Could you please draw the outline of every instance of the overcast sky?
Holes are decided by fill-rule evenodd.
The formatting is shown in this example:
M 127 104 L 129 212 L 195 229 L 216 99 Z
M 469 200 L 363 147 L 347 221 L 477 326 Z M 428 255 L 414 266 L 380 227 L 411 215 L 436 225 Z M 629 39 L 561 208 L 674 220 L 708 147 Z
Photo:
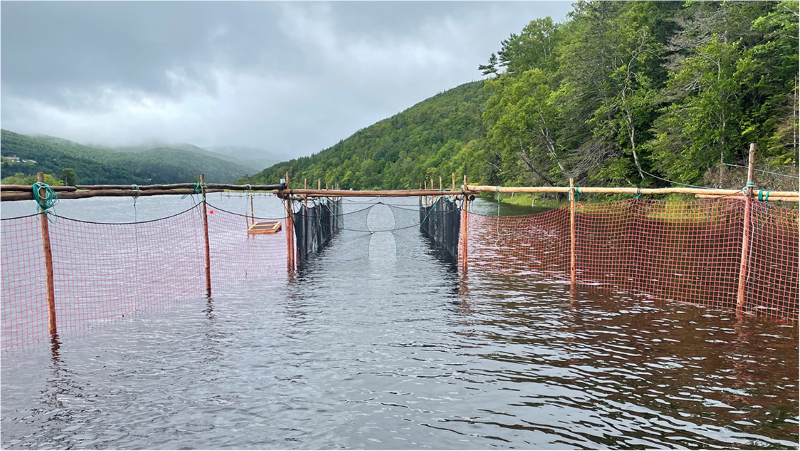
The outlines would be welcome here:
M 466 82 L 483 78 L 477 69 L 511 32 L 518 32 L 532 19 L 548 16 L 561 22 L 572 7 L 569 2 L 390 2 L 283 3 L 139 2 L 5 2 L 0 3 L 2 128 L 21 133 L 42 133 L 85 143 L 124 145 L 152 141 L 187 142 L 202 146 L 231 145 L 258 147 L 286 156 L 303 156 L 330 146 L 358 130 L 397 113 L 433 95 Z

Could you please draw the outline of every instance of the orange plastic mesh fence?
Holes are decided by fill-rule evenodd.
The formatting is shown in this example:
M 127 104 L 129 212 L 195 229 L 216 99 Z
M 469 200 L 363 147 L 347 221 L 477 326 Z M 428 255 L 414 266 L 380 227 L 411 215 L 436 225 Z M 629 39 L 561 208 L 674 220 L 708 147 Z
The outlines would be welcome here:
M 725 308 L 736 307 L 744 225 L 744 198 L 725 198 L 687 201 L 630 200 L 576 205 L 575 225 L 576 235 L 576 276 L 579 284 L 601 286 L 638 293 L 655 298 Z M 570 210 L 567 206 L 536 215 L 507 217 L 469 215 L 468 268 L 563 281 L 570 281 Z M 798 314 L 798 215 L 796 210 L 752 200 L 752 208 L 744 309 L 752 313 L 796 321 Z
M 48 223 L 53 259 L 54 293 L 58 334 L 64 333 L 109 321 L 123 319 L 132 312 L 154 309 L 173 302 L 202 297 L 205 293 L 205 249 L 201 208 L 197 206 L 178 215 L 153 221 L 133 223 L 92 223 L 60 217 Z M 39 215 L 1 220 L 2 262 L 2 350 L 49 337 L 45 264 Z M 283 230 L 275 235 L 248 235 L 246 217 L 214 208 L 208 216 L 212 282 L 212 289 L 222 291 L 234 284 L 252 278 L 286 274 L 286 242 Z
M 0 244 L 2 284 L 0 288 L 2 299 L 0 337 L 3 349 L 28 341 L 48 336 L 49 332 L 48 319 L 47 296 L 45 280 L 45 259 L 43 250 L 39 215 L 35 215 L 14 219 L 1 221 L 0 236 Z
M 555 209 L 540 214 L 527 216 L 483 216 L 469 213 L 468 232 L 469 239 L 467 260 L 470 268 L 484 268 L 504 272 L 535 276 L 543 279 L 568 280 L 570 267 L 570 235 L 569 210 Z
M 800 230 L 797 211 L 789 208 L 783 208 L 763 202 L 753 201 L 751 214 L 749 263 L 746 282 L 746 307 L 760 310 L 767 314 L 781 317 L 786 316 L 796 320 L 798 315 L 798 304 L 800 280 L 798 273 L 800 262 L 798 255 L 798 237 Z
M 247 234 L 247 228 L 254 222 L 270 220 L 270 218 L 252 218 L 224 210 L 209 204 L 209 209 L 213 210 L 213 214 L 208 215 L 212 284 L 212 294 L 218 290 L 224 290 L 236 284 L 247 280 L 260 279 L 275 276 L 285 276 L 287 271 L 286 240 L 284 232 L 286 228 L 285 218 L 272 218 L 281 221 L 281 230 L 274 234 Z

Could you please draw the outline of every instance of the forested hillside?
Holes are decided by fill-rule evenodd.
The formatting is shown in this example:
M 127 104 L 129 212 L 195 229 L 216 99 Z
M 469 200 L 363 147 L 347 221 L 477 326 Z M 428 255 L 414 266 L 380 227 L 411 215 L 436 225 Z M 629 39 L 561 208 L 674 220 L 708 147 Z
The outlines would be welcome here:
M 66 168 L 74 169 L 80 184 L 151 184 L 185 182 L 192 181 L 201 174 L 205 172 L 207 181 L 218 183 L 228 183 L 247 174 L 250 170 L 243 166 L 211 156 L 211 152 L 193 152 L 189 150 L 166 148 L 159 148 L 130 152 L 116 152 L 82 145 L 63 139 L 46 136 L 26 136 L 2 129 L 2 153 L 4 157 L 14 155 L 26 160 L 35 160 L 35 164 L 2 162 L 2 177 L 14 176 L 19 173 L 27 175 L 43 172 L 58 175 Z
M 296 182 L 305 178 L 339 182 L 343 188 L 416 188 L 422 179 L 466 172 L 474 182 L 511 185 L 566 185 L 571 176 L 579 185 L 646 186 L 670 185 L 667 180 L 693 185 L 738 188 L 744 184 L 744 170 L 730 165 L 745 165 L 748 143 L 758 143 L 757 168 L 797 176 L 798 148 L 798 1 L 778 2 L 577 2 L 565 23 L 554 23 L 550 18 L 533 20 L 520 33 L 511 35 L 479 70 L 490 78 L 483 82 L 466 84 L 425 101 L 389 119 L 380 122 L 315 155 L 276 165 L 254 176 L 248 182 L 276 182 L 288 169 Z M 797 179 L 759 174 L 761 187 L 797 189 Z
M 452 172 L 475 171 L 482 160 L 481 149 L 475 148 L 475 142 L 485 135 L 481 120 L 480 112 L 490 93 L 482 89 L 483 82 L 473 82 L 455 88 L 426 100 L 388 119 L 383 120 L 312 156 L 300 158 L 277 164 L 244 181 L 248 183 L 275 183 L 283 177 L 286 171 L 290 171 L 297 187 L 305 177 L 312 182 L 321 179 L 323 184 L 338 182 L 344 188 L 406 188 L 416 186 L 424 179 L 440 173 L 448 175 Z

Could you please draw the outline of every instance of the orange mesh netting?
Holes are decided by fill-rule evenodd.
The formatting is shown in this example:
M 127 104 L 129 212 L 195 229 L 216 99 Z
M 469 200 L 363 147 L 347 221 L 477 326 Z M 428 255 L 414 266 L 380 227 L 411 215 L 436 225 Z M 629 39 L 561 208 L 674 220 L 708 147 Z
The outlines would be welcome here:
M 205 249 L 200 206 L 167 218 L 137 223 L 94 223 L 59 217 L 48 222 L 53 260 L 53 273 L 58 334 L 121 318 L 133 312 L 154 309 L 173 302 L 205 296 Z M 26 217 L 2 220 L 2 349 L 49 337 L 45 265 L 39 214 Z M 224 290 L 235 283 L 250 279 L 286 274 L 286 239 L 283 231 L 273 235 L 251 235 L 246 232 L 250 222 L 245 217 L 209 206 L 213 213 L 208 215 L 212 282 L 212 289 Z
M 741 197 L 687 201 L 632 200 L 576 205 L 575 225 L 576 235 L 576 276 L 579 284 L 605 286 L 647 295 L 656 298 L 724 308 L 736 307 L 744 224 L 744 201 Z M 570 281 L 570 212 L 568 204 L 562 208 L 531 216 L 498 217 L 469 214 L 469 268 L 556 280 Z M 754 313 L 794 320 L 798 317 L 798 215 L 796 210 L 753 200 L 749 238 L 748 266 L 744 309 Z

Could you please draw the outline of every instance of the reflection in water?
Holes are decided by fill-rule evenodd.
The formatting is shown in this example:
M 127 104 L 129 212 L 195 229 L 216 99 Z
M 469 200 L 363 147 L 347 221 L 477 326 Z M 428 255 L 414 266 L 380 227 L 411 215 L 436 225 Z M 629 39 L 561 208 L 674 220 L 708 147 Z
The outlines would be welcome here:
M 337 241 L 288 279 L 251 281 L 231 291 L 151 312 L 38 347 L 21 348 L 2 355 L 2 448 L 359 448 L 631 448 L 798 448 L 798 326 L 602 289 L 475 271 L 462 275 L 456 266 L 443 262 L 432 248 L 412 259 L 395 258 L 389 246 L 370 249 L 371 258 L 345 262 L 337 260 Z

